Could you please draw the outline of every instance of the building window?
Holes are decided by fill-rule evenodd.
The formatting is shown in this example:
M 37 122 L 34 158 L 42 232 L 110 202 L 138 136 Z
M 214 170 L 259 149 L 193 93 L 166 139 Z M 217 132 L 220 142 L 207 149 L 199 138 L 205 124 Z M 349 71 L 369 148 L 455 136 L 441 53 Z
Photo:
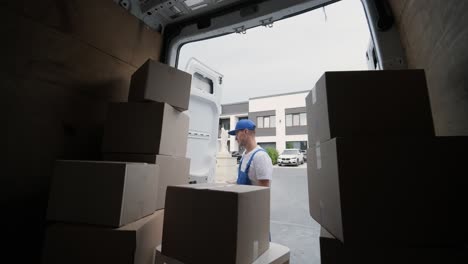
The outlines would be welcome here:
M 267 148 L 271 148 L 276 149 L 276 142 L 258 142 L 258 145 L 261 147 L 266 150 Z
M 257 117 L 257 126 L 258 128 L 262 128 L 264 127 L 264 123 L 263 120 L 264 122 L 264 117 Z
M 306 113 L 297 113 L 293 114 L 287 114 L 286 117 L 286 125 L 287 127 L 298 126 L 306 126 L 307 124 L 307 122 Z
M 286 144 L 286 148 L 289 149 L 294 149 L 307 150 L 308 145 L 307 142 L 308 141 L 287 141 Z
M 258 116 L 256 122 L 257 128 L 272 128 L 276 127 L 276 117 L 274 116 Z
M 270 117 L 264 117 L 264 128 L 269 128 L 270 126 Z
M 300 126 L 300 121 L 299 114 L 293 114 L 293 126 Z
M 290 127 L 291 125 L 292 127 L 292 116 L 293 115 L 290 114 L 286 115 L 286 126 Z
M 307 125 L 307 122 L 306 113 L 300 113 L 300 125 L 305 126 Z

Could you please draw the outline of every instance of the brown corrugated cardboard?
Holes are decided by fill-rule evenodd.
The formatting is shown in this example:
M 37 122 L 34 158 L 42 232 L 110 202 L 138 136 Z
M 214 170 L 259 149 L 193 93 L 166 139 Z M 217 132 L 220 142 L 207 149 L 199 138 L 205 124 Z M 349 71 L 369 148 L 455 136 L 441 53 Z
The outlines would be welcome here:
M 189 122 L 189 118 L 187 114 L 178 111 L 169 105 L 164 103 L 151 102 L 145 103 L 111 103 L 109 109 L 105 127 L 102 149 L 103 152 L 112 153 L 153 154 L 158 154 L 182 157 L 186 155 Z
M 316 151 L 315 148 L 308 148 L 307 151 L 308 155 L 307 162 L 308 187 L 309 205 L 309 212 L 313 219 L 320 219 L 320 207 L 318 201 L 320 201 L 320 195 L 319 197 L 320 192 L 318 184 L 316 184 L 317 180 L 317 174 L 313 171 L 315 165 L 311 164 L 316 162 L 316 155 L 312 155 L 312 151 Z
M 346 245 L 334 237 L 323 228 L 321 228 L 320 239 L 320 259 L 322 264 L 353 264 L 357 263 L 368 264 L 393 264 L 397 263 L 408 264 L 420 263 L 429 264 L 452 263 L 467 263 L 468 259 L 468 251 L 464 249 L 450 248 L 439 248 L 435 247 L 427 248 L 418 247 L 410 248 L 405 248 L 398 245 L 387 245 L 383 246 L 378 243 L 371 244 L 359 247 Z M 402 233 L 400 235 L 408 235 Z
M 336 264 L 347 263 L 344 255 L 344 247 L 342 242 L 336 239 L 328 232 L 321 226 L 319 242 L 320 244 L 320 256 L 321 264 Z
M 290 254 L 290 249 L 282 245 L 270 242 L 269 247 L 260 257 L 255 260 L 252 264 L 289 264 Z M 155 264 L 183 264 L 183 263 L 175 259 L 165 256 L 161 254 L 161 248 L 159 245 L 156 249 L 155 260 Z M 216 263 L 224 263 L 221 259 Z
M 47 216 L 48 220 L 73 223 L 81 223 L 119 227 L 153 213 L 156 209 L 157 188 L 158 184 L 159 165 L 154 164 L 138 163 L 91 161 L 64 161 L 56 161 L 55 172 L 51 184 Z
M 177 185 L 188 184 L 189 180 L 190 163 L 190 159 L 181 157 L 168 156 L 162 155 L 150 155 L 130 154 L 108 153 L 104 153 L 103 156 L 105 160 L 123 161 L 139 162 L 154 163 L 159 165 L 159 173 L 158 192 L 156 209 L 163 209 L 164 207 L 167 186 L 172 185 Z
M 434 128 L 424 70 L 393 70 L 391 71 L 365 71 L 327 72 L 319 79 L 315 86 L 306 98 L 307 117 L 309 140 L 310 144 L 317 142 L 323 142 L 335 137 L 366 136 L 434 136 Z
M 468 221 L 462 209 L 468 200 L 466 175 L 468 175 L 465 164 L 468 156 L 468 137 L 410 138 L 383 137 L 379 138 L 336 138 L 318 145 L 319 151 L 308 151 L 310 157 L 308 178 L 309 190 L 317 192 L 309 195 L 311 216 L 338 239 L 348 245 L 379 243 L 387 245 L 392 244 L 403 246 L 444 246 L 459 245 L 467 242 L 468 230 L 466 223 Z
M 163 224 L 164 210 L 159 210 L 148 216 L 137 221 L 116 229 L 86 225 L 78 225 L 59 223 L 52 224 L 47 228 L 46 237 L 43 250 L 43 264 L 60 264 L 67 263 L 72 264 L 93 263 L 100 264 L 104 263 L 127 264 L 153 264 L 154 260 L 154 248 L 161 244 Z
M 65 36 L 70 36 L 75 40 L 115 58 L 119 61 L 131 64 L 132 66 L 137 67 L 143 63 L 149 58 L 158 59 L 160 52 L 162 42 L 162 38 L 161 34 L 144 25 L 135 17 L 130 14 L 120 6 L 108 1 L 83 0 L 74 3 L 68 2 L 64 2 L 59 9 L 55 4 L 42 5 L 35 1 L 28 3 L 17 4 L 18 12 L 24 16 L 44 27 L 54 31 L 56 35 Z M 74 12 L 65 21 L 63 18 L 63 12 Z M 49 53 L 58 52 L 57 46 L 51 45 L 51 49 L 56 48 Z M 118 28 L 118 34 L 115 34 L 115 28 Z M 101 15 L 105 13 L 105 18 Z M 69 52 L 77 51 L 73 49 Z
M 165 217 L 162 247 L 162 254 L 185 263 L 251 263 L 267 250 L 269 245 L 270 189 L 265 187 L 238 185 L 208 184 L 196 184 L 192 185 L 169 186 L 166 195 Z
M 191 82 L 191 75 L 185 72 L 156 61 L 150 59 L 145 62 L 132 76 L 128 100 L 131 101 L 151 101 L 168 103 L 179 110 L 183 111 L 188 110 L 190 96 Z

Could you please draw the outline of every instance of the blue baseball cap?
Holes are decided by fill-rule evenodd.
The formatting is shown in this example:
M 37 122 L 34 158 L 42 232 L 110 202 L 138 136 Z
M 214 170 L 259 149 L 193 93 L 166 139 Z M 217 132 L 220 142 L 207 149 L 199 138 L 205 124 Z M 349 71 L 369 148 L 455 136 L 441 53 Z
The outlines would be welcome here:
M 235 135 L 236 133 L 236 131 L 247 129 L 250 130 L 255 130 L 256 126 L 253 121 L 252 121 L 248 119 L 241 119 L 243 120 L 239 120 L 236 125 L 235 130 L 232 130 L 227 133 L 230 135 Z

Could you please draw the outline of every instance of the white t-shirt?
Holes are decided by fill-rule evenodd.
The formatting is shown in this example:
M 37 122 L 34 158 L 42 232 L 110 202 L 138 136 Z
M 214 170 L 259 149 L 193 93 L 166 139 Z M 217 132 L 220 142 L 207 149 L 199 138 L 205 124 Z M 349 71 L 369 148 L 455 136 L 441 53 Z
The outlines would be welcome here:
M 251 163 L 248 174 L 249 178 L 254 185 L 258 185 L 258 180 L 272 180 L 273 167 L 271 159 L 268 154 L 264 151 L 258 151 L 255 155 Z M 241 171 L 245 171 L 248 162 L 251 156 L 256 150 L 261 149 L 258 145 L 257 147 L 248 153 L 244 153 L 241 165 Z

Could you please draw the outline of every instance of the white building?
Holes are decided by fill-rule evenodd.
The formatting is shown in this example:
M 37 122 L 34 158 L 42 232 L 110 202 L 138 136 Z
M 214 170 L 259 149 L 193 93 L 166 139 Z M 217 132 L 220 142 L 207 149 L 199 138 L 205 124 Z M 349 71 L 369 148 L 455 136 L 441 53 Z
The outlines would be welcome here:
M 257 124 L 256 133 L 257 143 L 264 148 L 271 147 L 276 148 L 280 153 L 286 148 L 292 148 L 307 149 L 307 123 L 305 103 L 305 98 L 309 91 L 298 92 L 274 95 L 250 98 L 248 102 L 244 102 L 222 105 L 222 112 L 220 118 L 220 130 L 222 126 L 227 130 L 233 129 L 238 120 L 248 118 Z M 230 136 L 229 143 L 229 151 L 240 151 L 234 136 Z

